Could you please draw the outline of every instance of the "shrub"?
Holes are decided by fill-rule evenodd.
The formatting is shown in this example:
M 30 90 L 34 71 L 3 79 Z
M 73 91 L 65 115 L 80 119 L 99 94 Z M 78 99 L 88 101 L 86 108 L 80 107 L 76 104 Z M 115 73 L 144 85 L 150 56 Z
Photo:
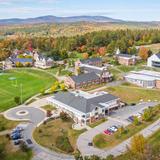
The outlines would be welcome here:
M 30 150 L 24 142 L 23 141 L 20 145 L 20 149 L 24 152 L 29 152 Z
M 144 113 L 142 117 L 144 121 L 150 121 L 152 119 L 153 115 L 153 109 L 151 108 L 149 108 L 145 110 Z
M 5 150 L 5 144 L 0 144 L 0 160 L 1 158 L 4 159 L 6 155 Z
M 114 156 L 112 155 L 108 155 L 110 156 L 107 156 L 106 160 L 113 160 L 114 158 Z
M 14 100 L 17 105 L 20 104 L 20 96 L 19 98 L 18 96 L 14 98 Z
M 51 117 L 52 115 L 52 111 L 51 110 L 47 110 L 47 117 Z
M 140 123 L 138 117 L 134 117 L 134 121 L 133 122 L 135 126 L 139 125 Z
M 70 118 L 67 113 L 63 112 L 60 113 L 60 119 L 61 117 L 62 121 L 69 121 L 70 119 Z
M 72 153 L 74 150 L 69 141 L 68 137 L 63 135 L 64 136 L 61 136 L 57 137 L 56 142 L 56 147 L 63 151 L 67 153 Z
M 4 131 L 6 129 L 4 125 L 2 124 L 0 124 L 1 126 L 0 127 L 0 131 Z

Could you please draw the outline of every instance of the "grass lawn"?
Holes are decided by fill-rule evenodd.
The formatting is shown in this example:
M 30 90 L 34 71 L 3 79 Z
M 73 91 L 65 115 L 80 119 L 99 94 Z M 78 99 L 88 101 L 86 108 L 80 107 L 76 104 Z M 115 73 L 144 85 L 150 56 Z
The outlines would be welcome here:
M 150 101 L 160 100 L 160 90 L 153 89 L 152 91 L 152 89 L 148 89 L 142 88 L 132 85 L 119 85 L 121 86 L 111 87 L 106 88 L 106 91 L 112 94 L 121 98 L 121 100 L 127 103 L 137 103 L 141 100 L 145 101 L 152 100 Z
M 5 119 L 3 115 L 0 115 L 0 132 L 5 130 L 9 130 L 14 128 L 15 127 L 20 123 L 18 122 L 12 121 Z
M 48 88 L 52 85 L 55 80 L 55 78 L 47 73 L 40 71 L 32 69 L 25 69 L 21 68 L 23 69 L 18 69 L 7 71 L 4 74 L 0 75 L 0 90 L 1 88 L 0 97 L 0 111 L 3 111 L 15 106 L 16 106 L 16 103 L 14 101 L 14 97 L 19 96 L 20 98 L 21 93 L 20 88 L 20 84 L 22 84 L 22 95 L 23 101 L 27 100 L 27 99 L 43 90 Z M 16 82 L 17 80 L 17 84 L 16 86 Z M 16 77 L 16 80 L 12 80 L 15 79 Z
M 3 157 L 2 155 L 0 155 L 0 159 L 3 160 L 31 160 L 32 156 L 32 151 L 30 151 L 24 152 L 17 148 L 15 148 L 15 146 L 10 142 L 8 138 L 5 137 L 7 136 L 0 136 L 0 144 L 1 148 L 4 152 L 4 153 Z
M 106 121 L 108 121 L 104 118 L 102 119 L 101 119 L 91 124 L 89 124 L 89 127 L 93 128 L 105 122 Z
M 41 145 L 50 149 L 58 152 L 67 153 L 67 152 L 58 147 L 57 146 L 57 140 L 60 140 L 60 142 L 62 138 L 67 137 L 68 141 L 69 140 L 69 143 L 75 152 L 76 148 L 76 141 L 79 135 L 85 131 L 86 130 L 82 130 L 78 131 L 72 129 L 73 120 L 72 122 L 72 120 L 65 122 L 60 119 L 56 119 L 58 120 L 55 120 L 51 121 L 46 123 L 48 124 L 43 124 L 35 130 L 34 134 L 33 134 L 36 141 L 37 142 Z M 68 145 L 68 142 L 66 142 L 65 141 L 65 140 L 59 143 L 63 143 L 64 143 L 64 145 Z M 63 144 L 59 144 L 61 145 Z
M 57 74 L 59 71 L 59 67 L 55 67 L 53 68 L 52 68 L 45 70 L 55 75 L 57 75 Z M 62 68 L 59 76 L 68 76 L 68 75 L 72 73 L 70 72 L 69 71 L 64 69 L 65 68 Z
M 115 146 L 119 144 L 125 140 L 131 137 L 148 126 L 160 118 L 160 111 L 158 105 L 155 109 L 155 113 L 156 113 L 152 118 L 151 120 L 147 122 L 143 121 L 138 125 L 131 124 L 129 125 L 125 128 L 125 132 L 121 134 L 119 132 L 115 132 L 117 133 L 111 135 L 99 134 L 94 137 L 93 141 L 94 145 L 98 148 L 110 148 Z
M 52 111 L 56 109 L 53 105 L 47 105 L 40 107 L 47 111 L 50 110 L 48 111 Z

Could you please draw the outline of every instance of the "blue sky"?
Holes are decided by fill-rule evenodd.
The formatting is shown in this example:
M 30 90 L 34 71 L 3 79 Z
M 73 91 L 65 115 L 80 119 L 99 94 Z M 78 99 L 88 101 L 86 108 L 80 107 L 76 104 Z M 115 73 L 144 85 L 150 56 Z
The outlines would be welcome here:
M 0 0 L 0 19 L 7 18 L 24 18 L 41 16 L 45 15 L 66 16 L 88 15 L 98 15 L 121 19 L 126 20 L 147 21 L 151 21 L 155 20 L 160 21 L 160 0 Z

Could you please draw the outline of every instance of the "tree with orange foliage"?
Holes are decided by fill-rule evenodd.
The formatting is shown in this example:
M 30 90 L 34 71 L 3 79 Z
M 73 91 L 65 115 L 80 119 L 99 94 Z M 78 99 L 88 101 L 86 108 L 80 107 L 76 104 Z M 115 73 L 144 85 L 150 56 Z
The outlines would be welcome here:
M 106 48 L 104 47 L 100 47 L 98 50 L 98 52 L 100 56 L 104 56 L 106 53 Z
M 149 56 L 149 49 L 145 48 L 146 47 L 141 47 L 139 50 L 139 55 L 143 60 L 147 60 L 147 59 Z
M 83 55 L 82 55 L 84 59 L 88 59 L 89 58 L 89 54 L 87 53 L 83 53 Z

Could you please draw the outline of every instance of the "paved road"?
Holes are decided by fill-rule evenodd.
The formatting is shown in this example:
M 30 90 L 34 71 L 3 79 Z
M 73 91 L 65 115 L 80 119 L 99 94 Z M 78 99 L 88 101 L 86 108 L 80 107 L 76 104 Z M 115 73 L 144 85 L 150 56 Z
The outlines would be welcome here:
M 32 134 L 35 128 L 44 120 L 46 116 L 45 112 L 38 108 L 34 107 L 32 107 L 20 106 L 7 111 L 8 112 L 5 112 L 4 116 L 9 119 L 14 120 L 19 120 L 21 121 L 26 120 L 30 120 L 27 123 L 26 127 L 23 133 L 24 140 L 29 139 L 31 139 L 32 140 L 34 145 L 33 150 L 35 154 L 33 158 L 33 160 L 69 160 L 75 159 L 71 156 L 54 152 L 47 149 L 41 146 L 35 142 L 32 136 Z M 26 111 L 29 113 L 25 115 L 20 115 L 16 114 L 20 111 Z
M 111 150 L 107 151 L 105 150 L 101 150 L 92 146 L 88 146 L 88 143 L 93 141 L 93 139 L 96 135 L 101 133 L 109 127 L 113 125 L 117 125 L 126 126 L 130 123 L 126 120 L 130 115 L 132 115 L 141 111 L 149 106 L 154 106 L 158 103 L 154 102 L 148 102 L 150 103 L 145 103 L 134 106 L 131 106 L 121 109 L 110 116 L 106 122 L 86 132 L 79 136 L 77 143 L 78 148 L 82 154 L 83 156 L 87 156 L 94 155 L 105 157 L 111 154 L 115 155 L 119 155 L 121 153 L 122 147 L 126 142 L 128 145 L 127 141 L 124 141 L 124 143 L 115 147 Z M 127 149 L 126 148 L 123 147 L 123 150 Z M 120 149 L 120 153 L 119 151 Z

